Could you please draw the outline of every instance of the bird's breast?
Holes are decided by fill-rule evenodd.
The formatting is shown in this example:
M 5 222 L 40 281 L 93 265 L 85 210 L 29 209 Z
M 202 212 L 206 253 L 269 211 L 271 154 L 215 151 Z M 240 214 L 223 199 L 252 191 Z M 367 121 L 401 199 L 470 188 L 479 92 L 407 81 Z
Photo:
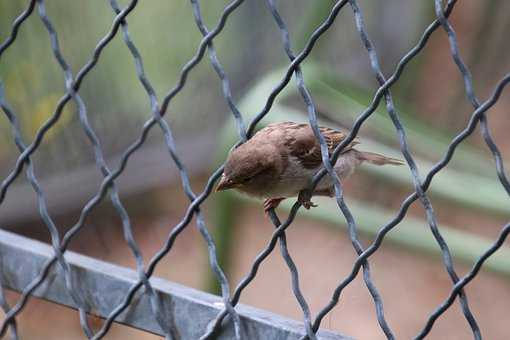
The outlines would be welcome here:
M 308 169 L 299 164 L 298 159 L 289 159 L 289 165 L 281 174 L 279 183 L 273 187 L 273 197 L 277 197 L 276 193 L 280 193 L 280 196 L 287 197 L 297 196 L 300 191 L 309 188 L 315 174 L 319 171 L 322 166 L 317 167 L 312 169 Z M 358 162 L 353 157 L 349 151 L 339 157 L 334 167 L 335 172 L 341 180 L 345 179 L 353 173 Z M 327 173 L 321 180 L 316 187 L 316 190 L 321 190 L 333 188 L 333 180 Z
M 310 187 L 314 175 L 319 171 L 320 167 L 308 169 L 301 165 L 298 158 L 290 156 L 286 167 L 278 175 L 264 178 L 263 183 L 259 181 L 238 188 L 238 190 L 252 196 L 264 198 L 291 197 L 297 196 L 299 192 Z M 335 165 L 334 170 L 340 179 L 345 179 L 353 172 L 357 164 L 348 152 L 340 156 Z M 317 185 L 316 190 L 332 189 L 333 182 L 330 176 L 326 174 Z
M 280 175 L 278 181 L 272 190 L 274 193 L 278 193 L 282 197 L 291 197 L 296 196 L 300 191 L 309 187 L 311 183 L 312 178 L 319 168 L 312 169 L 308 169 L 302 166 L 299 160 L 293 156 L 289 156 L 287 165 Z

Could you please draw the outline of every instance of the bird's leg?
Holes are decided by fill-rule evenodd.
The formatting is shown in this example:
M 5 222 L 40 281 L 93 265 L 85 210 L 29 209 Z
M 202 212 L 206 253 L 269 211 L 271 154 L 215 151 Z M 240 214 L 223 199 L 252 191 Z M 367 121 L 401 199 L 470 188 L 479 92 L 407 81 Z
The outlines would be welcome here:
M 302 204 L 304 208 L 308 210 L 309 209 L 312 207 L 317 207 L 317 205 L 312 202 L 311 199 L 312 195 L 309 190 L 303 190 L 299 192 L 298 197 L 298 202 Z
M 270 211 L 268 210 L 274 209 L 278 206 L 281 201 L 285 199 L 284 197 L 279 197 L 281 198 L 269 198 L 265 200 L 263 205 L 265 210 L 266 214 Z

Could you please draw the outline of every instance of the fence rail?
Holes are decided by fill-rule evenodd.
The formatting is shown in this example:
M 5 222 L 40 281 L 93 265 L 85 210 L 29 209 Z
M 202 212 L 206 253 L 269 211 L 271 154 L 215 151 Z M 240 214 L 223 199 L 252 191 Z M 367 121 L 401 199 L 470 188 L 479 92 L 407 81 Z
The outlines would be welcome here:
M 72 270 L 76 287 L 82 295 L 87 297 L 87 312 L 100 317 L 107 317 L 115 306 L 120 303 L 131 285 L 137 280 L 137 273 L 133 270 L 68 251 L 65 255 L 66 260 Z M 221 309 L 223 305 L 221 299 L 216 296 L 154 277 L 151 281 L 152 286 L 160 297 L 163 308 L 170 312 L 166 321 L 171 327 L 174 339 L 197 339 L 206 329 L 208 323 Z M 0 269 L 0 282 L 2 286 L 20 292 L 38 275 L 40 268 L 54 255 L 51 246 L 0 229 L 0 257 L 2 265 Z M 298 339 L 306 334 L 302 323 L 244 305 L 238 305 L 236 308 L 241 318 L 246 338 L 251 339 Z M 160 335 L 166 335 L 151 314 L 151 301 L 143 291 L 134 298 L 133 307 L 119 316 L 116 321 L 123 324 Z M 55 266 L 56 270 L 49 273 L 46 281 L 32 295 L 73 308 L 77 308 L 76 304 L 66 292 L 66 284 L 62 270 Z M 321 339 L 340 340 L 349 338 L 326 331 L 318 333 Z M 219 339 L 230 339 L 234 336 L 232 327 L 225 327 L 219 335 Z
M 449 163 L 457 147 L 480 126 L 482 135 L 496 163 L 496 172 L 505 191 L 510 195 L 510 185 L 505 172 L 501 155 L 490 134 L 486 113 L 498 100 L 510 79 L 510 73 L 500 81 L 491 97 L 482 102 L 475 95 L 470 73 L 459 52 L 455 33 L 448 19 L 458 1 L 433 1 L 436 18 L 427 28 L 418 43 L 401 59 L 392 75 L 387 78 L 382 74 L 377 54 L 365 27 L 362 11 L 355 0 L 335 1 L 328 16 L 315 30 L 301 52 L 294 52 L 290 43 L 290 34 L 274 0 L 267 0 L 266 4 L 282 37 L 282 47 L 291 61 L 284 76 L 275 86 L 260 110 L 247 125 L 233 98 L 229 80 L 216 53 L 212 40 L 221 33 L 230 17 L 243 4 L 244 0 L 234 0 L 226 6 L 214 28 L 209 29 L 204 25 L 199 0 L 191 0 L 195 22 L 203 37 L 194 56 L 184 65 L 178 81 L 160 101 L 144 71 L 142 56 L 129 34 L 127 19 L 139 4 L 133 0 L 122 10 L 116 0 L 110 0 L 112 12 L 116 15 L 110 30 L 98 43 L 89 61 L 74 76 L 61 51 L 57 34 L 45 8 L 45 0 L 31 0 L 22 14 L 15 20 L 10 35 L 0 46 L 0 58 L 16 40 L 25 21 L 34 14 L 35 8 L 47 32 L 55 59 L 62 71 L 66 90 L 51 116 L 38 131 L 33 142 L 27 146 L 21 136 L 16 114 L 9 104 L 4 92 L 0 88 L 0 106 L 13 130 L 13 137 L 20 153 L 15 166 L 2 183 L 0 189 L 0 204 L 2 204 L 13 182 L 24 173 L 37 196 L 39 211 L 51 237 L 51 247 L 7 232 L 0 232 L 0 251 L 2 262 L 0 294 L 6 287 L 23 292 L 20 298 L 11 308 L 1 293 L 0 304 L 6 314 L 0 332 L 4 336 L 9 328 L 13 337 L 17 337 L 16 318 L 33 294 L 78 309 L 83 332 L 89 338 L 98 339 L 105 336 L 114 322 L 122 322 L 170 338 L 206 339 L 216 337 L 243 339 L 342 339 L 341 335 L 319 332 L 322 320 L 338 304 L 342 291 L 362 272 L 364 282 L 372 298 L 380 327 L 388 339 L 394 339 L 395 335 L 384 314 L 383 299 L 371 276 L 369 257 L 379 249 L 387 233 L 401 222 L 413 202 L 417 201 L 425 208 L 428 225 L 442 254 L 444 266 L 452 282 L 452 292 L 432 314 L 415 339 L 422 339 L 429 333 L 435 322 L 458 297 L 462 311 L 475 339 L 481 339 L 482 333 L 463 289 L 477 274 L 485 260 L 501 247 L 510 232 L 510 225 L 504 225 L 497 239 L 476 262 L 472 270 L 462 277 L 456 273 L 450 250 L 439 228 L 427 191 L 435 175 Z M 209 196 L 223 170 L 222 166 L 215 170 L 201 193 L 192 192 L 187 169 L 177 151 L 170 124 L 163 118 L 173 100 L 185 86 L 189 74 L 207 55 L 221 82 L 224 96 L 235 119 L 240 144 L 252 136 L 256 126 L 270 110 L 276 98 L 294 77 L 308 112 L 309 122 L 321 144 L 323 167 L 314 178 L 315 186 L 323 176 L 330 176 L 335 184 L 336 202 L 343 218 L 347 221 L 352 245 L 358 256 L 349 275 L 338 284 L 329 301 L 314 318 L 300 289 L 298 270 L 288 250 L 285 231 L 293 221 L 301 205 L 296 202 L 283 223 L 273 210 L 270 214 L 275 230 L 268 244 L 255 259 L 249 272 L 231 293 L 230 284 L 218 262 L 215 244 L 201 212 L 201 205 Z M 474 110 L 465 129 L 453 139 L 444 156 L 423 179 L 408 147 L 405 130 L 394 104 L 390 89 L 398 80 L 408 63 L 422 51 L 432 34 L 441 28 L 448 35 L 451 55 L 464 81 L 466 95 Z M 383 100 L 400 142 L 401 151 L 413 180 L 414 192 L 405 199 L 394 218 L 380 228 L 373 243 L 364 249 L 359 241 L 355 218 L 344 200 L 342 186 L 332 166 L 344 147 L 355 138 L 363 124 Z M 347 11 L 349 7 L 375 79 L 379 86 L 370 105 L 358 116 L 349 134 L 330 157 L 325 141 L 318 128 L 316 107 L 300 67 L 324 33 L 334 24 L 341 11 Z M 169 157 L 177 166 L 184 191 L 190 202 L 183 219 L 170 230 L 165 244 L 146 265 L 132 232 L 130 218 L 118 195 L 118 181 L 131 157 L 142 147 L 152 129 L 161 129 Z M 137 75 L 151 105 L 152 117 L 146 121 L 140 133 L 121 156 L 118 169 L 109 169 L 105 161 L 100 142 L 88 120 L 87 108 L 79 94 L 82 82 L 97 64 L 104 50 L 119 32 L 135 64 Z M 103 180 L 96 194 L 87 202 L 75 224 L 61 238 L 48 211 L 45 194 L 40 185 L 31 158 L 38 149 L 47 133 L 59 120 L 64 108 L 70 101 L 77 105 L 77 116 L 93 150 L 98 171 L 102 174 Z M 210 265 L 221 288 L 221 299 L 151 277 L 160 260 L 170 252 L 180 233 L 189 226 L 193 217 L 201 235 L 207 244 Z M 75 254 L 67 250 L 69 243 L 84 226 L 88 215 L 105 197 L 110 199 L 122 221 L 124 237 L 136 261 L 136 272 Z M 298 323 L 280 317 L 239 305 L 240 296 L 257 274 L 258 269 L 278 245 L 289 270 L 293 292 L 303 313 L 303 323 Z M 96 334 L 88 324 L 86 313 L 93 313 L 107 319 Z

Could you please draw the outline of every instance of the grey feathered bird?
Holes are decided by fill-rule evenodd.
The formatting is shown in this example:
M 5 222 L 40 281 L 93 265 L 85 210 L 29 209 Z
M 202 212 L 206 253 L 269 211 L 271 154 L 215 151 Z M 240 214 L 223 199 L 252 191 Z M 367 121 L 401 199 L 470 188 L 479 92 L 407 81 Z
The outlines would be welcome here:
M 228 156 L 222 176 L 216 190 L 236 189 L 249 195 L 265 199 L 264 204 L 265 211 L 276 208 L 283 199 L 298 196 L 298 200 L 307 209 L 316 205 L 310 201 L 311 195 L 307 192 L 313 177 L 322 166 L 322 161 L 320 145 L 310 126 L 306 124 L 300 124 L 292 122 L 281 122 L 271 124 L 257 132 L 252 138 L 232 151 Z M 360 151 L 353 148 L 359 143 L 359 139 L 355 139 L 344 148 L 337 161 L 334 168 L 340 179 L 344 179 L 353 173 L 356 167 L 365 161 L 377 165 L 402 165 L 402 161 L 375 153 Z M 320 126 L 320 130 L 326 141 L 330 155 L 338 144 L 347 137 L 342 131 Z M 314 189 L 313 195 L 334 196 L 334 187 L 330 176 L 325 175 Z

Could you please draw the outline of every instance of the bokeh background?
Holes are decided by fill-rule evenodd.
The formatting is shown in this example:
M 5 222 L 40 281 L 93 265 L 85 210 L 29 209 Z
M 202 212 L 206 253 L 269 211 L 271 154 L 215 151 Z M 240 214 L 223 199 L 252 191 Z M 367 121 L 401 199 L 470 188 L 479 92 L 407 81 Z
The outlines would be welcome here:
M 508 196 L 497 180 L 494 162 L 478 130 L 461 145 L 446 170 L 437 175 L 429 191 L 440 229 L 451 246 L 458 274 L 467 273 L 475 259 L 490 245 L 510 215 Z M 403 222 L 389 234 L 380 250 L 371 257 L 373 278 L 383 298 L 387 320 L 399 339 L 410 338 L 420 330 L 431 311 L 442 302 L 452 288 L 420 203 L 414 203 Z M 464 128 L 473 110 L 464 92 L 462 79 L 450 55 L 447 35 L 440 29 L 434 33 L 424 51 L 410 63 L 392 91 L 422 176 L 442 157 L 451 139 Z M 321 124 L 349 130 L 356 116 L 370 103 L 377 85 L 355 26 L 351 10 L 346 6 L 329 32 L 324 35 L 303 64 L 305 80 L 320 111 Z M 230 80 L 234 99 L 246 120 L 262 109 L 268 94 L 283 75 L 288 61 L 281 43 L 280 34 L 264 2 L 246 1 L 230 18 L 223 32 L 214 40 L 219 58 Z M 178 150 L 191 174 L 194 191 L 200 192 L 212 170 L 224 160 L 227 150 L 236 142 L 236 129 L 216 74 L 206 56 L 191 73 L 184 90 L 173 100 L 165 117 L 174 132 Z M 116 169 L 121 152 L 139 136 L 143 122 L 151 117 L 150 102 L 137 78 L 133 59 L 118 33 L 83 83 L 80 91 L 111 168 Z M 154 128 L 147 143 L 131 160 L 118 182 L 122 200 L 128 208 L 136 237 L 146 260 L 154 255 L 186 210 L 188 202 L 160 131 Z M 76 107 L 70 102 L 56 126 L 49 132 L 32 160 L 47 196 L 49 210 L 62 234 L 72 226 L 85 203 L 96 193 L 102 178 L 94 163 L 94 153 L 78 121 Z M 64 91 L 64 77 L 52 55 L 49 38 L 36 13 L 22 27 L 14 44 L 1 56 L 0 75 L 7 99 L 19 118 L 26 143 L 32 141 L 38 128 L 50 117 Z M 327 303 L 335 286 L 350 272 L 356 256 L 346 232 L 344 219 L 332 200 L 319 199 L 320 208 L 299 215 L 287 233 L 290 252 L 298 265 L 302 288 L 314 314 Z M 160 99 L 176 84 L 181 68 L 194 54 L 201 39 L 189 3 L 155 0 L 140 3 L 128 18 L 130 34 L 142 55 L 146 71 Z M 485 100 L 510 66 L 510 50 L 506 48 L 510 3 L 500 0 L 486 2 L 467 0 L 458 3 L 450 19 L 457 33 L 460 51 L 472 72 L 477 95 Z M 209 229 L 214 232 L 223 266 L 233 287 L 248 271 L 254 258 L 269 240 L 273 227 L 262 211 L 261 203 L 234 194 L 214 194 L 207 200 L 203 210 Z M 413 188 L 408 168 L 364 166 L 345 183 L 345 196 L 357 220 L 363 245 L 369 245 L 378 229 L 389 221 Z M 384 73 L 389 77 L 400 58 L 415 44 L 434 16 L 433 2 L 388 0 L 383 2 L 361 0 L 368 32 L 376 47 Z M 47 12 L 58 33 L 62 51 L 75 74 L 92 56 L 95 45 L 110 29 L 114 14 L 108 2 L 58 0 L 47 3 Z M 510 247 L 509 242 L 466 289 L 473 312 L 486 339 L 506 339 L 510 291 Z M 218 289 L 208 264 L 205 243 L 193 224 L 184 231 L 156 271 L 156 276 L 213 293 Z M 123 238 L 120 221 L 107 199 L 93 213 L 69 249 L 134 269 L 135 263 Z M 242 296 L 241 302 L 300 320 L 302 316 L 291 290 L 290 276 L 281 255 L 275 250 Z M 359 274 L 322 326 L 361 339 L 384 339 L 376 320 L 374 304 Z M 22 338 L 55 339 L 82 339 L 77 312 L 33 298 L 18 318 Z M 49 243 L 49 235 L 37 212 L 36 198 L 24 176 L 18 176 L 0 207 L 0 227 Z M 328 14 L 335 1 L 292 0 L 278 3 L 290 30 L 293 46 L 299 52 L 312 32 Z M 382 104 L 359 132 L 363 142 L 360 148 L 402 158 L 394 128 Z M 505 160 L 510 156 L 509 95 L 504 95 L 489 113 L 489 126 Z M 430 339 L 466 339 L 472 336 L 457 302 L 439 319 L 430 335 Z M 267 119 L 273 121 L 286 120 L 307 121 L 305 108 L 293 81 L 277 100 Z M 3 180 L 12 169 L 18 155 L 5 115 L 0 118 L 0 174 Z M 26 1 L 0 2 L 0 41 L 6 40 L 12 23 L 26 5 Z M 201 2 L 206 26 L 213 28 L 227 2 L 220 0 Z M 110 339 L 150 339 L 158 337 L 118 325 L 106 337 Z M 7 293 L 11 304 L 19 297 L 15 292 Z M 288 205 L 277 210 L 284 217 Z M 96 327 L 103 321 L 92 319 Z

